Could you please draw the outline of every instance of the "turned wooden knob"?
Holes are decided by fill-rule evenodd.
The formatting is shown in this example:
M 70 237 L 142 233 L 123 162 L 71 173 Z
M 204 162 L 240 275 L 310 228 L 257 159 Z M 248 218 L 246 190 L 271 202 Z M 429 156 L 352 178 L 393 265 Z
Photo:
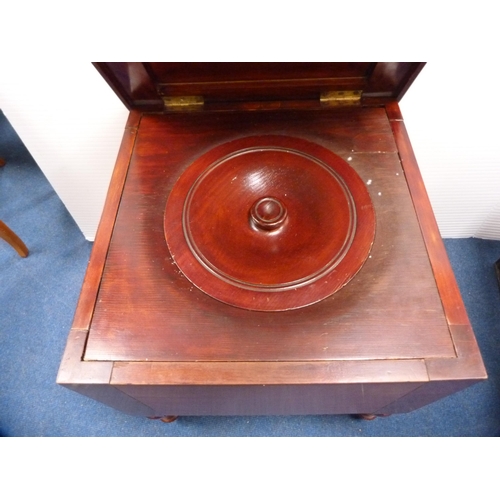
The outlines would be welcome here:
M 287 211 L 284 205 L 274 197 L 265 197 L 257 200 L 253 205 L 250 211 L 250 222 L 252 227 L 263 230 L 270 231 L 279 229 L 284 223 L 287 217 Z

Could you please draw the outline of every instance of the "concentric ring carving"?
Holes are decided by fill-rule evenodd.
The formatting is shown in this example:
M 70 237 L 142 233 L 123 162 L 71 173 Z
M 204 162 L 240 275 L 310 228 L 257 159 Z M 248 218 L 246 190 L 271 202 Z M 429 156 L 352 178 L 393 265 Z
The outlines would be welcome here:
M 301 139 L 281 136 L 260 136 L 236 140 L 213 149 L 189 166 L 174 187 L 168 201 L 165 216 L 165 235 L 173 258 L 186 277 L 202 290 L 218 300 L 243 308 L 270 311 L 303 307 L 329 296 L 346 283 L 359 269 L 367 256 L 373 240 L 375 219 L 371 202 L 363 182 L 351 167 L 339 157 L 321 146 Z M 354 258 L 347 258 L 352 251 Z

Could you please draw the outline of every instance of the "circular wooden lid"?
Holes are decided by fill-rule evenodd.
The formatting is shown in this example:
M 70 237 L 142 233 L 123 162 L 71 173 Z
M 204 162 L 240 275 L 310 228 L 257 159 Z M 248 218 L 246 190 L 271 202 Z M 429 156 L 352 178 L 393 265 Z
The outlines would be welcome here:
M 341 158 L 320 145 L 288 136 L 251 136 L 217 146 L 193 162 L 174 185 L 166 206 L 164 226 L 167 243 L 173 259 L 184 274 L 193 284 L 212 297 L 225 303 L 250 310 L 279 311 L 303 307 L 317 302 L 331 295 L 348 282 L 359 270 L 368 256 L 375 234 L 375 215 L 367 189 L 355 171 Z

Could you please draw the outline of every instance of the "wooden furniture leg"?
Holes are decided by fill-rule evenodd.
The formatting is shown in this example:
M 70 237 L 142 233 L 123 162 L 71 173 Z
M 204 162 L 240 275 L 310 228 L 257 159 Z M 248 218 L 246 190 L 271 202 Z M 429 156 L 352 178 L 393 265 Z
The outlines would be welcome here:
M 21 257 L 27 257 L 29 253 L 28 249 L 22 240 L 4 223 L 0 220 L 0 238 L 4 239 L 8 243 L 14 248 Z
M 388 414 L 361 414 L 354 416 L 357 418 L 368 421 L 374 420 L 379 417 L 386 417 L 391 416 Z
M 178 418 L 178 416 L 170 415 L 166 415 L 168 416 L 158 417 L 148 417 L 149 419 L 154 420 L 159 420 L 165 423 L 171 423 L 177 420 Z

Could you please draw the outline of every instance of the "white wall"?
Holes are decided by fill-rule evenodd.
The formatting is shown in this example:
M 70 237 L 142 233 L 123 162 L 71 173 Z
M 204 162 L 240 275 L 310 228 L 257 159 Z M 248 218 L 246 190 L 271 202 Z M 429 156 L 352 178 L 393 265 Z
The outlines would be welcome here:
M 128 111 L 90 63 L 40 60 L 27 62 L 21 58 L 14 62 L 2 62 L 0 74 L 0 107 L 74 218 L 87 239 L 94 238 L 128 114 Z
M 471 60 L 461 64 L 451 61 L 428 63 L 400 103 L 403 115 L 434 211 L 442 237 L 476 237 L 490 239 L 500 239 L 500 141 L 498 120 L 500 116 L 500 101 L 496 95 L 495 86 L 500 79 L 499 65 L 484 61 Z M 466 68 L 458 74 L 457 68 Z
M 447 62 L 430 62 L 423 70 L 401 102 L 401 108 L 443 237 L 476 237 L 500 239 L 500 144 L 497 121 L 500 114 L 500 105 L 491 87 L 478 88 L 477 81 L 499 82 L 499 70 L 479 63 L 467 62 L 467 72 L 456 75 L 457 65 Z M 123 105 L 90 63 L 75 62 L 51 63 L 42 61 L 28 64 L 4 63 L 0 78 L 0 107 L 20 136 L 87 238 L 93 240 L 128 113 Z

